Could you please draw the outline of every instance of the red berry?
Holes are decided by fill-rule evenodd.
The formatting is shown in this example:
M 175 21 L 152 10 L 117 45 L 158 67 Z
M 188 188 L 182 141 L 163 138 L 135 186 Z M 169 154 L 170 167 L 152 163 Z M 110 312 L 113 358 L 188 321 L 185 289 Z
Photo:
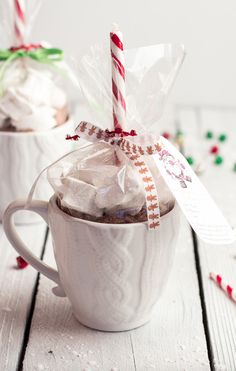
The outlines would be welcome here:
M 17 264 L 18 269 L 23 269 L 27 267 L 28 265 L 28 263 L 20 256 L 19 256 L 16 258 Z
M 169 139 L 170 137 L 170 133 L 166 132 L 165 131 L 162 135 L 164 138 Z
M 216 154 L 220 151 L 219 150 L 218 146 L 212 146 L 210 152 L 210 153 L 215 154 Z

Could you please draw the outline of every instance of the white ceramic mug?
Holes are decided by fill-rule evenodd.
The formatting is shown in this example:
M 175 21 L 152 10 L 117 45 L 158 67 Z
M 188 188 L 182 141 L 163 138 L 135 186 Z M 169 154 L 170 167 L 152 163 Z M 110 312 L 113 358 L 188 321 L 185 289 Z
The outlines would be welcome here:
M 74 124 L 72 120 L 68 120 L 66 123 L 53 129 L 40 132 L 0 132 L 0 222 L 4 211 L 10 202 L 21 197 L 27 197 L 33 182 L 42 169 L 71 150 L 72 142 L 64 140 L 66 135 L 74 132 Z M 52 190 L 46 181 L 39 189 L 36 189 L 35 197 L 39 199 L 49 199 L 52 194 Z M 32 214 L 23 212 L 19 215 L 16 215 L 16 222 L 20 224 L 31 223 L 39 220 L 39 218 L 33 217 Z
M 177 205 L 167 214 L 161 218 L 161 227 L 155 231 L 148 231 L 147 223 L 121 224 L 104 224 L 78 219 L 67 214 L 58 207 L 55 194 L 48 203 L 40 201 L 33 201 L 29 209 L 35 212 L 43 218 L 49 226 L 52 234 L 54 253 L 58 269 L 58 272 L 35 257 L 20 239 L 14 227 L 13 214 L 25 207 L 25 201 L 16 201 L 9 205 L 3 217 L 3 223 L 6 235 L 17 252 L 37 270 L 58 284 L 54 291 L 56 295 L 61 296 L 65 293 L 72 305 L 74 315 L 82 324 L 95 329 L 106 331 L 120 331 L 129 330 L 141 326 L 150 320 L 152 312 L 166 282 L 172 262 L 179 229 L 179 210 Z

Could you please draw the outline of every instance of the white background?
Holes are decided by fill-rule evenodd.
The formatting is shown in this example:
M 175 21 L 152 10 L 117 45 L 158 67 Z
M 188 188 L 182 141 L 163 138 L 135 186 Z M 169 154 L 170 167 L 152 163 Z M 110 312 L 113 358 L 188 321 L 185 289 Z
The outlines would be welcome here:
M 53 45 L 61 47 L 77 56 L 83 52 L 91 44 L 108 41 L 108 37 L 112 22 L 117 21 L 124 35 L 126 47 L 141 46 L 163 42 L 180 42 L 185 44 L 188 54 L 172 95 L 172 100 L 176 102 L 189 103 L 207 103 L 225 105 L 236 105 L 236 0 L 230 0 L 165 0 L 161 1 L 155 0 L 119 0 L 115 1 L 103 0 L 44 0 L 43 5 L 38 15 L 33 34 L 34 41 L 49 40 Z

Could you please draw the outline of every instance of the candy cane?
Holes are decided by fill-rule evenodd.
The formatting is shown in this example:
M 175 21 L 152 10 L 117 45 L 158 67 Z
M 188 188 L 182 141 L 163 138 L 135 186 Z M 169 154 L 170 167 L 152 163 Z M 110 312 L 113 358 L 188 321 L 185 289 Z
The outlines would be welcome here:
M 215 273 L 211 272 L 210 275 L 210 279 L 211 279 L 216 282 L 221 289 L 227 294 L 229 298 L 235 302 L 236 302 L 236 293 L 234 289 L 224 281 L 223 280 L 221 276 L 217 274 L 217 276 Z
M 124 63 L 123 38 L 122 33 L 117 29 L 119 28 L 114 24 L 114 30 L 110 34 L 110 45 L 112 61 L 112 92 L 113 108 L 113 112 L 114 128 L 120 128 L 125 129 L 126 106 L 125 95 L 125 72 Z
M 24 43 L 25 31 L 25 0 L 14 0 L 14 5 L 15 13 L 14 22 L 15 38 L 17 46 L 21 45 Z

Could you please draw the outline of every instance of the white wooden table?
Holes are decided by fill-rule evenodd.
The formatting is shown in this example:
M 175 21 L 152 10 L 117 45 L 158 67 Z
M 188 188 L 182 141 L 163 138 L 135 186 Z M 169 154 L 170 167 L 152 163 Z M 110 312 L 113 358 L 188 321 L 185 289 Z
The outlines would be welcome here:
M 79 324 L 73 317 L 69 303 L 66 298 L 57 298 L 50 292 L 53 285 L 47 278 L 38 275 L 31 267 L 21 270 L 15 269 L 15 260 L 16 254 L 9 244 L 0 227 L 0 371 L 26 370 L 106 371 L 197 370 L 236 370 L 236 305 L 208 278 L 210 270 L 220 274 L 236 288 L 236 244 L 226 247 L 219 247 L 206 245 L 195 238 L 183 217 L 181 235 L 177 248 L 174 266 L 165 291 L 157 306 L 155 316 L 150 323 L 138 329 L 122 333 L 106 333 L 90 330 Z M 229 140 L 221 145 L 225 162 L 222 166 L 211 165 L 212 160 L 204 160 L 209 165 L 201 178 L 227 217 L 232 226 L 236 227 L 236 173 L 231 170 L 236 158 L 236 109 L 231 108 L 197 107 L 177 107 L 176 113 L 178 124 L 185 134 L 185 153 L 194 157 L 197 161 L 205 157 L 205 153 L 213 142 L 209 142 L 204 139 L 204 134 L 208 129 L 217 134 L 224 132 L 229 135 Z M 53 257 L 51 241 L 44 224 L 19 227 L 20 232 L 29 246 L 44 260 L 53 265 Z

